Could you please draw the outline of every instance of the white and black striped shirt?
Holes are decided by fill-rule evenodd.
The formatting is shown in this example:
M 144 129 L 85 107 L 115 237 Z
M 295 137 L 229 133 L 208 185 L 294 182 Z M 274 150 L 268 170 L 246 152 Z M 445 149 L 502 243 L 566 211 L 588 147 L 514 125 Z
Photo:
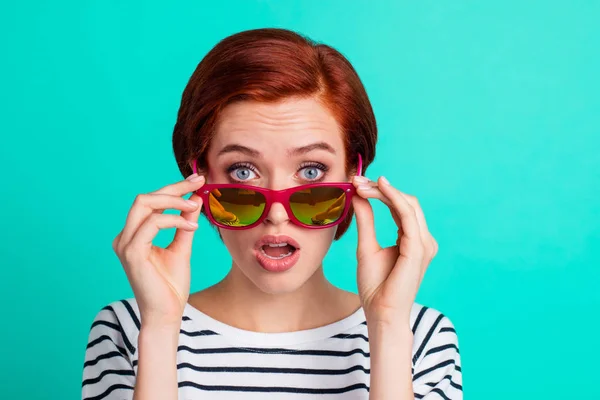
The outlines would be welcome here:
M 181 325 L 177 356 L 179 391 L 179 399 L 240 399 L 249 400 L 326 398 L 331 399 L 368 399 L 370 376 L 370 356 L 366 319 L 362 308 L 344 319 L 319 328 L 287 333 L 263 333 L 246 331 L 220 323 L 187 303 Z M 82 399 L 132 399 L 138 364 L 137 339 L 140 327 L 139 309 L 134 298 L 111 303 L 98 313 L 91 327 L 83 371 Z M 412 309 L 410 321 L 414 336 L 413 349 L 413 388 L 416 399 L 462 399 L 462 378 L 457 336 L 452 322 L 438 311 L 415 303 Z

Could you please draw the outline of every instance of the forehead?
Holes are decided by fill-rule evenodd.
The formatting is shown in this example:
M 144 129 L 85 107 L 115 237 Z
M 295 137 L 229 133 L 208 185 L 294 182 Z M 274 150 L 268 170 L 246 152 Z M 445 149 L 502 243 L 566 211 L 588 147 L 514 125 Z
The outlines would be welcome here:
M 343 147 L 342 133 L 336 120 L 329 110 L 318 101 L 312 98 L 290 98 L 274 103 L 263 103 L 251 101 L 245 101 L 232 104 L 226 107 L 219 117 L 211 148 L 218 149 L 230 144 L 236 143 L 250 146 L 262 152 L 283 151 L 287 149 L 311 144 L 317 141 L 325 142 L 335 149 L 337 153 L 342 153 Z

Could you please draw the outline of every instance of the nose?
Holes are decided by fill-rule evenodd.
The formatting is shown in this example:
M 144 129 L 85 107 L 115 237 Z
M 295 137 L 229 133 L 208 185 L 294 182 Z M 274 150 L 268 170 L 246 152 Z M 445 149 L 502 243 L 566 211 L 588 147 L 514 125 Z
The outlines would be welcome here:
M 264 223 L 270 223 L 274 225 L 285 223 L 289 221 L 289 217 L 285 208 L 281 203 L 275 201 L 271 206 L 265 219 Z

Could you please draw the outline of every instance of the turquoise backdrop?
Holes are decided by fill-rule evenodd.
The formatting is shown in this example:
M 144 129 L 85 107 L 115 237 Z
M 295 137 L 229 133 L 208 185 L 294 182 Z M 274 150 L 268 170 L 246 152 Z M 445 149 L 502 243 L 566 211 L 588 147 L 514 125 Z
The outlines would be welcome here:
M 600 398 L 593 384 L 598 373 L 600 284 L 600 78 L 600 1 L 229 1 L 78 1 L 16 1 L 0 6 L 0 33 L 2 37 L 0 151 L 2 221 L 0 294 L 2 303 L 0 398 L 63 399 L 79 397 L 84 352 L 89 328 L 96 311 L 110 302 L 133 295 L 111 245 L 136 194 L 156 189 L 181 178 L 172 154 L 171 135 L 183 88 L 200 59 L 222 38 L 239 31 L 263 26 L 293 29 L 337 48 L 352 62 L 364 82 L 374 108 L 380 132 L 376 161 L 367 173 L 373 179 L 384 173 L 400 190 L 418 196 L 440 248 L 416 300 L 442 311 L 455 323 L 459 337 L 467 399 L 533 399 Z M 229 256 L 212 229 L 203 220 L 194 246 L 192 291 L 220 280 L 228 270 Z M 332 248 L 325 261 L 327 274 L 336 285 L 356 291 L 354 260 L 356 231 L 354 223 L 345 237 Z M 390 244 L 396 231 L 386 208 L 375 203 L 377 229 L 382 242 Z M 174 232 L 160 234 L 158 244 L 166 244 Z M 201 254 L 208 254 L 211 262 L 200 262 Z

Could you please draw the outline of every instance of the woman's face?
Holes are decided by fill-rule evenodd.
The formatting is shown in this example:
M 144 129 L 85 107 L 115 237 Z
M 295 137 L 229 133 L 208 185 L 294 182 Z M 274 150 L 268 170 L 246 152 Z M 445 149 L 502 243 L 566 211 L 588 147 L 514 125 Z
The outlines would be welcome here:
M 291 98 L 276 103 L 242 102 L 231 104 L 221 114 L 216 130 L 216 134 L 207 153 L 208 183 L 242 183 L 277 190 L 314 182 L 347 182 L 352 178 L 345 173 L 345 154 L 342 134 L 336 121 L 326 108 L 313 98 Z M 253 228 L 245 230 L 234 230 L 220 229 L 223 240 L 233 258 L 233 268 L 238 268 L 261 291 L 272 294 L 292 292 L 302 286 L 318 269 L 334 238 L 337 227 L 321 229 L 307 229 L 293 224 L 282 204 L 274 202 L 264 222 Z M 274 272 L 264 269 L 257 260 L 255 245 L 265 235 L 285 235 L 294 239 L 299 245 L 299 258 L 293 267 L 283 272 Z M 293 150 L 316 144 L 302 152 Z

